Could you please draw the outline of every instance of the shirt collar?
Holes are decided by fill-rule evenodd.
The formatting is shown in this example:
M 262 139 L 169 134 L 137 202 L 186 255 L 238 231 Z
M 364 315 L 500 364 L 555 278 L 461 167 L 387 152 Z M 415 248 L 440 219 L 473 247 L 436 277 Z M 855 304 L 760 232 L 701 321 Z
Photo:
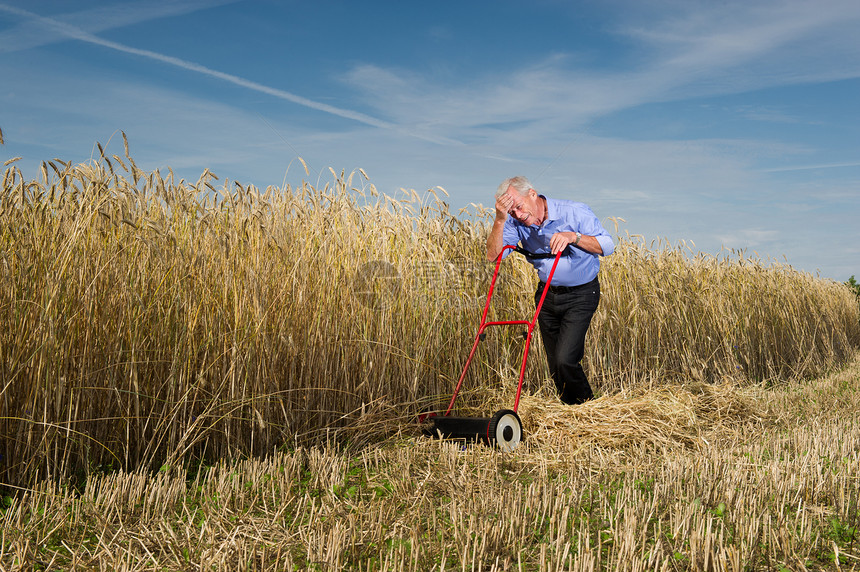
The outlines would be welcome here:
M 542 226 L 546 225 L 549 222 L 556 220 L 558 217 L 558 206 L 555 200 L 547 197 L 543 195 L 538 196 L 546 201 L 547 211 L 547 215 Z

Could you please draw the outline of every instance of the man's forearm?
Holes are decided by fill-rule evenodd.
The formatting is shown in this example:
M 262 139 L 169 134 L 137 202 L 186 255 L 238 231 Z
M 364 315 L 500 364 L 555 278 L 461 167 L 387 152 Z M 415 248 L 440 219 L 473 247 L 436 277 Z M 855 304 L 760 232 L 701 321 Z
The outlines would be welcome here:
M 594 236 L 589 236 L 583 235 L 578 246 L 580 248 L 590 253 L 601 255 L 604 254 L 602 246 Z
M 503 240 L 503 231 L 505 223 L 505 219 L 495 219 L 492 229 L 487 240 L 487 260 L 496 260 L 504 247 Z

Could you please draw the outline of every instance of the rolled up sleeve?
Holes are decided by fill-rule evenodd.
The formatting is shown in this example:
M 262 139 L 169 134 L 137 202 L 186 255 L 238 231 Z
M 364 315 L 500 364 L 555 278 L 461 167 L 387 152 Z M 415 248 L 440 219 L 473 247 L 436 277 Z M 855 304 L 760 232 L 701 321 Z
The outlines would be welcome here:
M 607 256 L 611 255 L 614 251 L 615 247 L 614 242 L 611 237 L 607 234 L 596 235 L 595 237 L 598 242 L 601 246 L 602 250 L 602 256 Z

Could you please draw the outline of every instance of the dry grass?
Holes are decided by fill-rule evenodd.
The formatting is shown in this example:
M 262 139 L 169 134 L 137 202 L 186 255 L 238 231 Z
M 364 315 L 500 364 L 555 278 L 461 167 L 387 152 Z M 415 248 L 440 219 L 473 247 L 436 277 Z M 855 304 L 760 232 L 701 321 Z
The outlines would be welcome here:
M 11 503 L 4 513 L 0 565 L 3 569 L 222 570 L 779 570 L 857 569 L 860 562 L 860 430 L 855 413 L 860 405 L 860 361 L 845 370 L 812 383 L 792 383 L 778 389 L 724 387 L 642 391 L 636 395 L 604 397 L 574 409 L 532 398 L 523 405 L 529 438 L 512 454 L 504 455 L 485 446 L 464 446 L 404 435 L 350 454 L 335 447 L 301 447 L 259 460 L 220 464 L 191 476 L 181 468 L 150 474 L 136 472 L 92 476 L 81 494 L 47 481 Z M 820 397 L 819 406 L 807 407 L 810 394 Z
M 762 567 L 826 560 L 828 550 L 858 557 L 851 531 L 857 520 L 857 460 L 856 367 L 844 379 L 825 377 L 820 389 L 801 383 L 842 367 L 860 344 L 859 306 L 846 287 L 737 253 L 719 258 L 694 256 L 682 249 L 624 239 L 602 269 L 603 301 L 593 323 L 586 360 L 600 398 L 573 411 L 560 405 L 551 393 L 539 344 L 535 344 L 521 410 L 529 441 L 512 456 L 414 438 L 416 412 L 445 403 L 468 351 L 491 269 L 481 260 L 488 213 L 479 207 L 453 214 L 435 192 L 381 197 L 362 173 L 336 174 L 327 186 L 260 190 L 235 183 L 216 188 L 208 171 L 194 184 L 138 169 L 127 150 L 89 165 L 45 162 L 40 179 L 28 182 L 9 160 L 0 197 L 0 401 L 0 481 L 9 493 L 0 548 L 0 568 L 85 567 L 137 570 L 166 568 L 407 569 L 645 569 L 728 568 L 740 562 Z M 485 341 L 459 404 L 467 413 L 509 406 L 523 342 L 517 332 L 498 332 Z M 516 258 L 504 267 L 494 315 L 530 317 L 535 276 L 525 261 Z

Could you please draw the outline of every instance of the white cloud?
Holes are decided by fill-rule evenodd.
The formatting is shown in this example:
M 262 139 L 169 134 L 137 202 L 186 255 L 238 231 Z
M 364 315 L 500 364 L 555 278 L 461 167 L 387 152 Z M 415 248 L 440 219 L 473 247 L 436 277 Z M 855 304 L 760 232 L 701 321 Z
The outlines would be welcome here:
M 708 93 L 726 93 L 778 84 L 841 79 L 860 75 L 860 46 L 856 41 L 856 30 L 860 20 L 860 4 L 852 0 L 829 0 L 814 2 L 780 0 L 757 2 L 684 2 L 673 6 L 674 17 L 668 17 L 666 12 L 657 13 L 658 19 L 646 27 L 628 28 L 622 31 L 632 38 L 643 41 L 645 48 L 659 54 L 650 71 L 666 76 L 667 81 L 689 92 Z
M 745 91 L 773 86 L 860 76 L 860 44 L 856 40 L 856 30 L 860 24 L 860 2 L 835 0 L 822 2 L 674 3 L 671 18 L 665 10 L 645 14 L 650 24 L 620 28 L 619 33 L 639 43 L 637 49 L 651 56 L 636 60 L 628 69 L 610 73 L 575 67 L 576 58 L 555 54 L 501 76 L 482 74 L 458 84 L 409 71 L 359 63 L 344 77 L 351 87 L 363 93 L 363 101 L 399 125 L 407 125 L 429 136 L 486 141 L 508 131 L 525 142 L 537 141 L 548 133 L 570 130 L 605 114 L 647 103 Z M 792 120 L 775 110 L 759 110 L 758 119 L 774 121 Z M 634 12 L 637 18 L 643 16 L 643 9 Z
M 721 244 L 730 249 L 760 249 L 763 247 L 771 247 L 780 236 L 780 232 L 772 229 L 754 228 L 738 229 L 731 233 L 723 234 L 717 236 Z

